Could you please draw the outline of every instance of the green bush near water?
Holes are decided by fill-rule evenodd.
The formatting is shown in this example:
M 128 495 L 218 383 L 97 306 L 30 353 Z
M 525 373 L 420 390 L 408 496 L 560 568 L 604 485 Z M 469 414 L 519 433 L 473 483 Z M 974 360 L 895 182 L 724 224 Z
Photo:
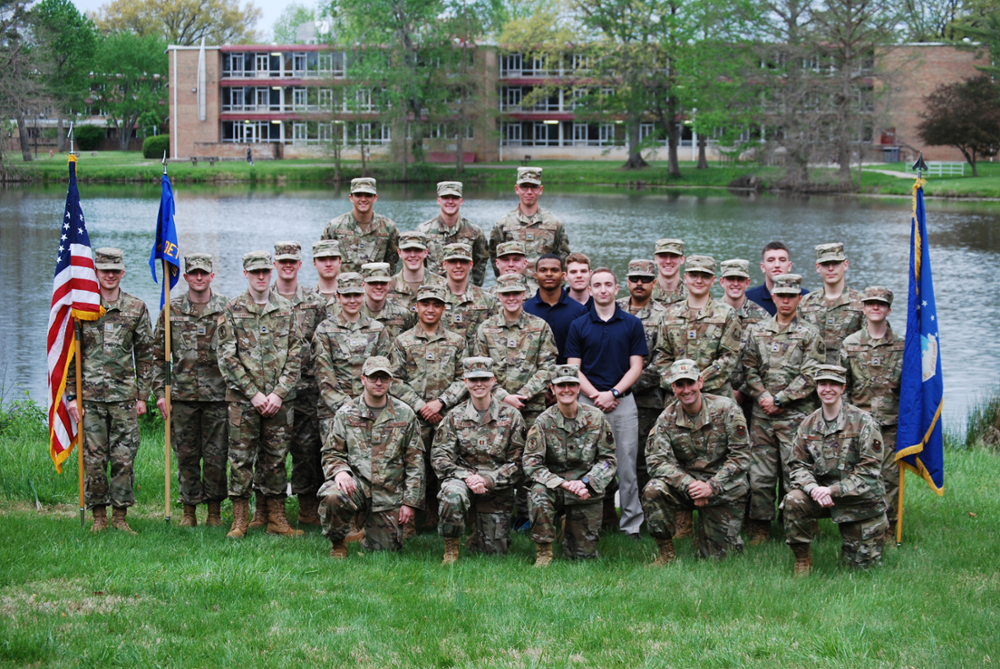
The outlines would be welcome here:
M 143 157 L 147 159 L 162 159 L 166 151 L 166 157 L 170 158 L 169 149 L 170 139 L 169 135 L 155 135 L 146 138 L 143 143 L 142 150 Z
M 75 149 L 79 151 L 93 151 L 97 149 L 106 137 L 107 133 L 106 128 L 102 126 L 86 124 L 84 125 L 74 126 L 73 133 L 75 144 Z

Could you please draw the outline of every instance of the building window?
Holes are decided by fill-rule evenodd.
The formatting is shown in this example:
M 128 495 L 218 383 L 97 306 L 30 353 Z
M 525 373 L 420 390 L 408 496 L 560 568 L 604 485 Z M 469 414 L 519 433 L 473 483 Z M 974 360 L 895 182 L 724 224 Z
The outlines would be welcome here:
M 308 109 L 308 91 L 306 88 L 298 87 L 292 89 L 292 100 L 293 108 L 297 111 Z
M 333 109 L 333 89 L 318 89 L 318 100 L 320 109 L 329 111 Z
M 521 87 L 513 86 L 501 87 L 501 110 L 510 111 L 520 111 L 521 105 L 523 92 Z
M 293 72 L 295 76 L 300 77 L 306 76 L 307 70 L 307 57 L 305 53 L 295 53 L 293 56 Z
M 522 76 L 522 55 L 517 53 L 502 55 L 500 61 L 500 77 L 508 77 L 512 76 L 517 77 Z
M 269 72 L 270 58 L 268 54 L 261 54 L 259 53 L 255 55 L 255 71 L 260 75 L 264 75 Z

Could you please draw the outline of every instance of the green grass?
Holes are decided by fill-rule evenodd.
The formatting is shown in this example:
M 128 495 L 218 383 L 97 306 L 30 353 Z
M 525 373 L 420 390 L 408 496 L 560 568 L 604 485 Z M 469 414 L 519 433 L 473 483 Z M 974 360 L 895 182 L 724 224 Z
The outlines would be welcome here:
M 1000 162 L 981 162 L 977 164 L 978 177 L 972 177 L 970 168 L 966 166 L 966 176 L 928 176 L 924 191 L 926 196 L 958 198 L 978 197 L 983 198 L 1000 198 Z M 910 174 L 908 179 L 904 179 L 874 172 L 866 168 L 862 176 L 862 192 L 869 193 L 907 195 L 911 194 L 914 175 Z M 907 165 L 903 163 L 896 163 L 872 168 L 903 173 Z
M 792 556 L 775 530 L 772 543 L 722 563 L 696 561 L 690 539 L 678 542 L 679 562 L 665 569 L 648 569 L 656 547 L 648 537 L 638 544 L 613 535 L 601 539 L 601 559 L 579 565 L 560 560 L 545 572 L 531 569 L 532 545 L 519 534 L 507 558 L 462 558 L 452 569 L 440 566 L 443 541 L 433 533 L 421 534 L 398 555 L 362 554 L 353 544 L 347 562 L 335 563 L 327 557 L 328 544 L 314 528 L 303 539 L 280 539 L 256 531 L 239 543 L 224 539 L 225 528 L 184 529 L 163 523 L 163 440 L 154 421 L 146 421 L 136 474 L 138 506 L 128 516 L 138 538 L 111 531 L 97 536 L 81 530 L 76 516 L 76 457 L 56 476 L 47 455 L 44 427 L 28 414 L 2 424 L 0 441 L 0 666 L 21 667 L 456 667 L 976 667 L 993 665 L 1000 656 L 1000 585 L 996 564 L 1000 505 L 994 488 L 1000 457 L 984 449 L 948 449 L 947 496 L 938 498 L 912 476 L 908 477 L 903 548 L 887 550 L 882 568 L 858 574 L 839 566 L 837 529 L 825 520 L 814 553 L 814 574 L 804 581 L 791 578 Z M 36 512 L 27 478 L 45 506 Z

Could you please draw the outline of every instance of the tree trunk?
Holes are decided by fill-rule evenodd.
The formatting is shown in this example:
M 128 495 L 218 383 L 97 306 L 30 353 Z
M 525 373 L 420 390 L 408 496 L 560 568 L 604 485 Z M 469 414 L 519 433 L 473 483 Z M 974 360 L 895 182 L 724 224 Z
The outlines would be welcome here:
M 403 129 L 402 154 L 402 181 L 408 181 L 408 165 L 409 149 L 406 136 L 406 128 L 407 124 L 404 118 Z
M 119 143 L 121 151 L 127 151 L 128 149 L 131 137 L 131 125 L 126 122 L 124 119 L 119 129 Z
M 64 117 L 61 110 L 58 112 L 57 135 L 57 153 L 64 153 L 66 150 L 66 133 L 64 125 Z
M 17 111 L 17 123 L 22 156 L 24 162 L 28 162 L 32 161 L 32 157 L 30 149 L 30 144 L 24 118 L 23 111 L 19 109 Z
M 367 169 L 367 165 L 365 147 L 365 141 L 363 133 L 359 133 L 359 140 L 361 163 L 362 163 L 361 172 L 361 177 L 368 177 Z
M 698 150 L 698 159 L 696 169 L 708 169 L 709 166 L 707 160 L 706 148 L 707 146 L 707 138 L 703 135 L 699 135 L 697 142 Z
M 464 116 L 461 116 L 458 125 L 456 135 L 456 149 L 457 153 L 456 160 L 456 174 L 464 174 L 464 168 Z
M 420 163 L 424 163 L 425 159 L 423 147 L 423 125 L 418 115 L 419 111 L 414 112 L 414 121 L 412 125 L 412 153 L 415 164 Z
M 677 178 L 681 178 L 681 173 L 679 168 L 678 153 L 678 139 L 675 127 L 672 131 L 668 131 L 668 173 L 670 177 Z
M 639 169 L 648 167 L 648 163 L 643 159 L 639 147 L 640 141 L 639 137 L 641 124 L 641 120 L 637 117 L 629 120 L 628 145 L 629 156 L 623 167 L 625 169 Z
M 840 186 L 845 189 L 849 189 L 852 183 L 850 170 L 851 152 L 850 145 L 842 139 L 838 148 L 838 153 L 839 171 L 838 173 Z

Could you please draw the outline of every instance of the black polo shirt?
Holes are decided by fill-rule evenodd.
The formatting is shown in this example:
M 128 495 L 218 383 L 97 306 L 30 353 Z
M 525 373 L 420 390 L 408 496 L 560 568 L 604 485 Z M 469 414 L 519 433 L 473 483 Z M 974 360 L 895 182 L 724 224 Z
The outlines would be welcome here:
M 629 358 L 634 355 L 649 356 L 642 321 L 615 305 L 615 314 L 607 321 L 601 321 L 594 306 L 584 315 L 574 320 L 570 326 L 565 351 L 566 358 L 581 358 L 581 371 L 599 392 L 609 390 L 629 371 Z
M 776 313 L 776 306 L 772 296 L 765 283 L 749 289 L 745 290 L 745 297 L 759 305 L 773 317 Z M 800 295 L 806 295 L 809 291 L 803 288 Z
M 558 302 L 554 305 L 550 305 L 542 300 L 537 293 L 523 304 L 524 311 L 541 318 L 547 322 L 552 330 L 558 351 L 557 364 L 565 364 L 566 360 L 564 353 L 568 333 L 571 322 L 588 312 L 587 307 L 577 302 L 568 296 L 568 291 L 563 289 Z

